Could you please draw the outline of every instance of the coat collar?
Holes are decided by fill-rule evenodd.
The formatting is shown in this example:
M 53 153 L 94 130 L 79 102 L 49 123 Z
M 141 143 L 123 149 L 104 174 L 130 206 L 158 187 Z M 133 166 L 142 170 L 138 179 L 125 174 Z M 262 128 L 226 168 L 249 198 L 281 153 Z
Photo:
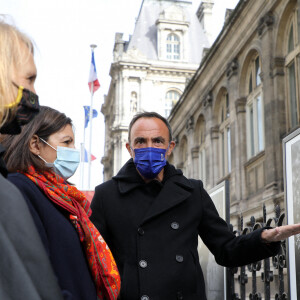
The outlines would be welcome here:
M 131 159 L 127 161 L 127 162 L 120 170 L 117 175 L 112 178 L 118 182 L 118 187 L 121 194 L 123 194 L 127 193 L 136 188 L 145 184 L 143 180 L 136 170 L 134 163 L 132 159 Z
M 147 212 L 142 221 L 143 223 L 152 218 L 177 205 L 178 205 L 184 201 L 190 196 L 191 192 L 194 188 L 190 181 L 182 174 L 181 170 L 175 169 L 175 167 L 167 163 L 164 173 L 164 178 L 162 183 L 163 187 L 161 191 Z M 117 181 L 119 190 L 121 194 L 127 193 L 137 188 L 145 185 L 145 183 L 141 177 L 138 173 L 136 169 L 132 159 L 130 159 L 121 169 L 117 175 L 112 178 Z
M 171 178 L 165 182 L 164 186 L 153 203 L 149 209 L 146 213 L 140 225 L 144 224 L 151 219 L 180 204 L 187 200 L 190 196 L 193 188 L 190 182 L 182 175 L 177 175 L 176 178 Z

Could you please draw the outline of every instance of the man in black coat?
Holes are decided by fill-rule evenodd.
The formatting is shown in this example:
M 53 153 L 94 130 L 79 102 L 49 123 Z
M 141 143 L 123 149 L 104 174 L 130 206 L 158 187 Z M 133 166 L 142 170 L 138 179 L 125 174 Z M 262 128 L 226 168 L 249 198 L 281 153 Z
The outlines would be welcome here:
M 276 254 L 279 249 L 279 241 L 300 231 L 300 225 L 289 225 L 273 229 L 260 229 L 242 237 L 235 237 L 230 231 L 225 221 L 220 218 L 212 201 L 204 189 L 201 180 L 186 179 L 181 172 L 166 162 L 166 157 L 170 155 L 175 145 L 170 126 L 166 119 L 155 113 L 145 113 L 135 115 L 129 126 L 129 137 L 126 147 L 132 157 L 111 180 L 97 186 L 91 207 L 93 212 L 91 218 L 94 223 L 108 244 L 116 260 L 122 280 L 121 289 L 121 300 L 171 300 L 175 299 L 194 300 L 206 300 L 204 281 L 197 250 L 198 240 L 198 234 L 214 255 L 217 262 L 223 266 L 232 267 L 248 264 Z

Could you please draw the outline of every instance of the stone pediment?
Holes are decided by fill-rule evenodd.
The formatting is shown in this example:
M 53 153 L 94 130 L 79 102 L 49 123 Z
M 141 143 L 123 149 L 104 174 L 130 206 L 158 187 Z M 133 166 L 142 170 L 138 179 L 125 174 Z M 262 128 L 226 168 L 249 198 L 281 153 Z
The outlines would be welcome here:
M 147 60 L 147 57 L 142 53 L 141 52 L 138 48 L 134 47 L 129 49 L 123 55 L 122 59 L 124 60 L 128 60 L 133 61 L 131 60 L 138 61 L 143 61 Z
M 186 17 L 184 12 L 183 9 L 177 6 L 173 5 L 171 5 L 160 13 L 159 18 L 159 20 L 170 21 L 184 22 L 186 21 Z

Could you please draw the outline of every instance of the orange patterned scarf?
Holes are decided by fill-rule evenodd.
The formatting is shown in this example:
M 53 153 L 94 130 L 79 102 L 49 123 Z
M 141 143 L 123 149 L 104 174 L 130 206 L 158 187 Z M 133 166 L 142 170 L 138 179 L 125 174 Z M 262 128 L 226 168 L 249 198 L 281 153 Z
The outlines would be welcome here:
M 113 300 L 117 299 L 120 291 L 120 278 L 116 264 L 109 248 L 97 229 L 89 219 L 91 212 L 90 205 L 84 194 L 75 187 L 68 184 L 59 176 L 50 172 L 39 173 L 31 166 L 25 175 L 35 183 L 46 195 L 49 199 L 70 213 L 70 220 L 77 230 L 80 240 L 85 250 L 86 256 L 97 290 L 97 295 L 100 300 L 105 299 Z

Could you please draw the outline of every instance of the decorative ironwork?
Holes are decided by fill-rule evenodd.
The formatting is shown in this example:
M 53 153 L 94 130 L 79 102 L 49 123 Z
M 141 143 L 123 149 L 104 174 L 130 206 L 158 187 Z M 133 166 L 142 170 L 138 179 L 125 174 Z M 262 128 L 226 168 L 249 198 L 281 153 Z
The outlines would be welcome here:
M 285 240 L 280 243 L 280 252 L 275 257 L 267 258 L 262 261 L 255 262 L 247 266 L 243 266 L 238 268 L 231 268 L 227 273 L 230 277 L 228 281 L 228 289 L 230 294 L 228 299 L 237 300 L 244 300 L 248 299 L 253 300 L 269 300 L 273 299 L 278 300 L 288 300 L 288 295 L 285 291 L 284 278 L 284 270 L 287 266 L 286 261 L 286 242 Z M 285 214 L 281 212 L 280 207 L 276 205 L 275 212 L 275 217 L 267 219 L 266 207 L 263 204 L 263 216 L 260 218 L 261 222 L 257 222 L 253 215 L 250 219 L 249 226 L 244 228 L 244 219 L 242 213 L 240 217 L 240 230 L 234 230 L 232 225 L 230 225 L 231 230 L 236 236 L 245 235 L 253 231 L 266 227 L 278 227 L 283 225 Z M 264 291 L 259 291 L 257 282 L 260 278 L 257 273 L 262 270 L 261 279 L 264 285 Z M 276 284 L 271 285 L 275 278 L 273 270 L 278 270 L 278 275 L 276 278 Z M 251 282 L 248 282 L 248 273 L 251 273 Z M 247 289 L 251 291 L 247 298 L 246 291 Z M 237 282 L 235 274 L 239 274 L 237 277 Z M 272 268 L 270 262 L 272 258 Z M 251 283 L 251 290 L 249 287 Z M 239 288 L 235 285 L 238 284 Z M 239 293 L 236 292 L 239 289 Z

